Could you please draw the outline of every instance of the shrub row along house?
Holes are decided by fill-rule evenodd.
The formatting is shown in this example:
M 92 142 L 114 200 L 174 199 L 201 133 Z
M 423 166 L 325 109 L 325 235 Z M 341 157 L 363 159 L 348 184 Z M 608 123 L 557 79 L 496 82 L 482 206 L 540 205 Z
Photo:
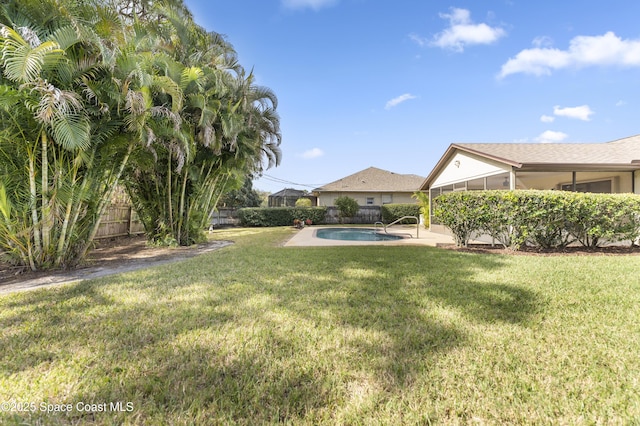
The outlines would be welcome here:
M 527 189 L 560 190 L 600 193 L 640 193 L 640 135 L 605 143 L 575 143 L 553 144 L 531 143 L 483 143 L 453 144 L 449 147 L 420 187 L 422 191 L 428 192 L 430 201 L 439 195 L 454 191 L 497 189 Z M 441 225 L 433 223 L 433 209 L 431 215 L 431 231 L 446 232 Z

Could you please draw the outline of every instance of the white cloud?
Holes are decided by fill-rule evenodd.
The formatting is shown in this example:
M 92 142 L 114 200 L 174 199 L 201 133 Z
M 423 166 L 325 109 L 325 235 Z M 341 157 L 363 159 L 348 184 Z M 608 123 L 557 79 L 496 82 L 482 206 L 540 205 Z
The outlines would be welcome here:
M 624 40 L 618 37 L 611 31 L 601 36 L 578 36 L 572 39 L 567 50 L 563 50 L 547 47 L 538 47 L 523 50 L 503 64 L 498 77 L 503 78 L 511 74 L 521 73 L 539 75 L 550 75 L 552 71 L 569 67 L 608 66 L 640 67 L 640 40 Z
M 456 8 L 452 8 L 450 14 L 440 14 L 441 18 L 449 20 L 450 26 L 440 33 L 436 35 L 431 43 L 434 46 L 462 52 L 466 45 L 483 44 L 490 44 L 495 42 L 507 33 L 501 28 L 497 27 L 492 27 L 484 23 L 474 24 L 471 19 L 469 10 Z
M 590 121 L 590 116 L 594 113 L 587 104 L 582 106 L 561 108 L 558 106 L 554 106 L 554 113 L 556 116 L 560 116 L 577 119 L 585 121 Z
M 554 121 L 555 119 L 555 117 L 546 115 L 542 115 L 540 118 L 540 120 L 541 122 L 550 123 Z
M 384 109 L 388 110 L 406 101 L 417 98 L 414 95 L 407 93 L 392 99 L 387 102 Z
M 533 39 L 532 44 L 536 47 L 540 48 L 549 47 L 553 45 L 553 41 L 550 37 L 546 36 L 540 36 Z
M 428 44 L 428 39 L 425 38 L 417 34 L 413 33 L 412 33 L 408 35 L 410 39 L 417 44 L 422 47 Z
M 286 8 L 291 9 L 303 9 L 308 8 L 312 9 L 316 11 L 322 8 L 331 6 L 335 4 L 339 0 L 281 0 L 281 4 Z
M 623 100 L 619 100 L 615 105 L 617 107 L 625 106 L 627 103 L 627 102 Z
M 557 143 L 562 141 L 568 137 L 568 135 L 562 132 L 548 130 L 544 132 L 536 138 L 536 141 L 543 143 Z
M 324 153 L 321 149 L 317 148 L 313 148 L 313 149 L 305 151 L 301 156 L 302 158 L 307 159 L 312 159 L 320 157 L 324 155 Z

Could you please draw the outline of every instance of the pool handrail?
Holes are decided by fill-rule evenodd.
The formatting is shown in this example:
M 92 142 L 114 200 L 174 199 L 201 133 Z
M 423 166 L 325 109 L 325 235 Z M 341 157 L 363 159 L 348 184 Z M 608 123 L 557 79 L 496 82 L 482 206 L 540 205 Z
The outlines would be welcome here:
M 384 231 L 388 234 L 387 228 L 392 226 L 405 219 L 415 219 L 416 221 L 416 238 L 419 238 L 419 231 L 420 221 L 418 217 L 414 216 L 404 216 L 400 218 L 387 225 L 380 221 L 375 222 L 374 227 L 375 228 L 377 228 L 377 225 L 381 225 L 384 227 Z M 412 234 L 407 234 L 409 235 L 413 238 Z

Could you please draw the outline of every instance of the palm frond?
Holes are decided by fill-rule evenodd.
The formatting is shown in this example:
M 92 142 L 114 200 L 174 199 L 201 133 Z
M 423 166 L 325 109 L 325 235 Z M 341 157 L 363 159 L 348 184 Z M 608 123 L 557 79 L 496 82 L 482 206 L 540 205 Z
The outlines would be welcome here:
M 177 83 L 168 76 L 155 76 L 153 83 L 153 88 L 157 91 L 161 93 L 169 95 L 171 97 L 172 107 L 172 111 L 177 112 L 182 108 L 182 99 L 183 95 L 182 91 Z
M 61 58 L 64 53 L 57 43 L 53 41 L 46 41 L 33 48 L 22 36 L 15 31 L 3 25 L 0 28 L 0 50 L 3 54 L 0 58 L 0 63 L 3 67 L 5 76 L 12 81 L 26 83 L 36 81 L 40 76 L 45 65 L 51 65 Z
M 191 82 L 197 82 L 205 75 L 200 67 L 186 67 L 182 72 L 180 83 L 180 87 L 184 90 Z
M 91 145 L 90 132 L 90 125 L 86 117 L 79 114 L 56 114 L 52 121 L 52 131 L 55 141 L 65 149 L 70 150 L 74 150 L 78 149 L 82 150 L 86 149 Z

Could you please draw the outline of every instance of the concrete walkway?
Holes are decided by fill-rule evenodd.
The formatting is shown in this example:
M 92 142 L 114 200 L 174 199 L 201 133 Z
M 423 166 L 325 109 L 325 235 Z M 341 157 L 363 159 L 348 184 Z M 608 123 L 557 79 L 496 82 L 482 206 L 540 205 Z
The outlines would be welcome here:
M 388 229 L 389 234 L 401 235 L 407 237 L 400 240 L 388 241 L 351 241 L 322 239 L 315 236 L 315 232 L 321 228 L 341 227 L 340 226 L 312 226 L 303 228 L 283 246 L 288 247 L 319 246 L 351 246 L 374 245 L 391 245 L 395 246 L 402 245 L 415 245 L 436 246 L 442 244 L 453 244 L 455 240 L 450 236 L 441 234 L 433 233 L 423 227 L 416 229 L 416 225 L 396 225 Z M 378 231 L 385 233 L 382 228 L 378 226 Z M 372 229 L 374 227 L 364 227 Z
M 184 260 L 234 244 L 230 241 L 213 241 L 197 249 L 181 252 L 176 250 L 175 254 L 167 257 L 153 258 L 131 259 L 115 266 L 111 265 L 107 266 L 100 266 L 83 268 L 75 270 L 55 272 L 34 278 L 4 284 L 0 283 L 0 295 L 62 285 L 75 283 L 86 280 L 99 278 L 111 275 L 139 270 L 153 267 Z
M 72 271 L 57 272 L 31 279 L 27 279 L 23 281 L 0 284 L 0 295 L 79 282 L 85 280 L 157 266 L 178 261 L 224 247 L 233 243 L 226 241 L 221 241 L 213 243 L 202 249 L 184 253 L 178 253 L 170 258 L 156 259 L 151 258 L 125 262 L 117 266 L 90 267 Z M 400 240 L 390 241 L 350 241 L 322 239 L 315 237 L 315 232 L 322 227 L 316 226 L 306 227 L 297 232 L 291 239 L 284 244 L 285 247 L 338 246 L 353 246 L 376 245 L 394 246 L 413 245 L 436 246 L 442 244 L 454 244 L 451 236 L 431 232 L 421 227 L 417 230 L 415 225 L 395 225 L 387 231 L 391 234 L 401 235 L 407 237 Z M 378 232 L 385 232 L 382 228 L 378 228 Z M 322 226 L 327 228 L 336 226 Z

